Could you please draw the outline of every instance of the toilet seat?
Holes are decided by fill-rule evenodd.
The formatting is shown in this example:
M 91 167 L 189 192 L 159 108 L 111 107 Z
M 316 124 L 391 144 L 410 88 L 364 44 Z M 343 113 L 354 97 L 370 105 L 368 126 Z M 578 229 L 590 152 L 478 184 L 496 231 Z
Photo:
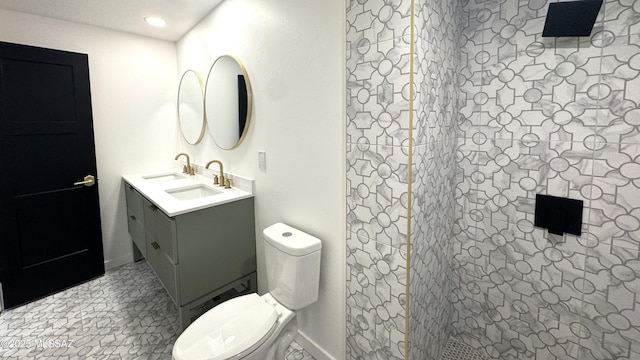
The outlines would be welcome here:
M 276 309 L 256 294 L 252 293 L 229 300 L 213 308 L 200 317 L 185 330 L 175 344 L 173 353 L 176 359 L 213 360 L 231 359 L 242 353 L 249 353 L 262 344 L 276 328 L 279 314 Z

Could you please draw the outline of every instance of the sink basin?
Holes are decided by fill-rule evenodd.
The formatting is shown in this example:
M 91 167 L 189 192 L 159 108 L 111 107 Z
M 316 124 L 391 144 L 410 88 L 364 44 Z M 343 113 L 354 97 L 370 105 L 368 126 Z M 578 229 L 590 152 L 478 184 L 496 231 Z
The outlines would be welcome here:
M 174 189 L 164 190 L 178 200 L 194 200 L 216 195 L 224 193 L 222 191 L 218 190 L 206 185 L 202 184 L 198 184 L 196 185 L 188 186 Z
M 205 176 L 198 174 L 191 176 L 182 173 L 180 167 L 168 168 L 142 173 L 127 175 L 123 175 L 123 182 L 134 189 L 164 212 L 167 216 L 172 217 L 188 213 L 253 197 L 255 187 L 254 180 L 235 175 L 233 175 L 234 188 L 228 189 L 213 185 L 210 176 Z
M 162 174 L 158 174 L 154 175 L 143 176 L 143 179 L 152 183 L 156 183 L 181 179 L 185 178 L 186 176 L 181 174 L 175 173 L 166 173 Z

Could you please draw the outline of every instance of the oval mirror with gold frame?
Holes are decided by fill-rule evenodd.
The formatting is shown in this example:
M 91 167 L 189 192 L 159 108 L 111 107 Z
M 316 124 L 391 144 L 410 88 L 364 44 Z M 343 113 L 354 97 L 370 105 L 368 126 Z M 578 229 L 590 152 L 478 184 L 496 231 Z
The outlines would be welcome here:
M 205 88 L 205 111 L 207 115 L 208 131 L 216 145 L 222 149 L 233 149 L 240 145 L 246 135 L 250 123 L 252 108 L 252 92 L 247 72 L 244 66 L 237 58 L 227 55 L 219 57 L 212 65 L 209 71 Z
M 178 92 L 178 118 L 181 132 L 185 140 L 190 144 L 198 144 L 203 137 L 205 131 L 206 123 L 203 92 L 204 87 L 202 79 L 196 71 L 192 70 L 186 70 L 181 79 Z

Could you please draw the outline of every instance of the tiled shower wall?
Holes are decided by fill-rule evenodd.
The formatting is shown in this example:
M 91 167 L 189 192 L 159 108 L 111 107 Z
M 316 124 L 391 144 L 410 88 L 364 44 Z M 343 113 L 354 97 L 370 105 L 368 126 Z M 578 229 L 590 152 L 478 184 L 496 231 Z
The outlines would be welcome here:
M 349 0 L 347 4 L 347 256 L 347 359 L 404 359 L 405 348 L 408 208 L 409 204 L 409 136 L 410 52 L 411 0 L 379 1 Z
M 544 0 L 468 0 L 463 5 L 463 40 L 460 84 L 463 98 L 456 156 L 456 212 L 453 267 L 457 283 L 450 298 L 455 306 L 453 332 L 467 343 L 486 352 L 491 358 L 512 359 L 640 359 L 640 0 L 606 0 L 591 37 L 541 38 L 548 3 Z M 535 193 L 569 197 L 584 201 L 583 236 L 552 236 L 533 226 Z
M 448 296 L 450 291 L 451 227 L 453 223 L 454 153 L 458 90 L 455 74 L 456 64 L 457 14 L 457 1 L 353 0 L 347 4 L 347 227 L 347 359 L 437 359 L 446 342 L 452 309 Z M 408 250 L 410 253 L 410 286 L 407 287 Z M 410 340 L 409 353 L 405 354 L 406 338 Z M 411 38 L 411 24 L 415 29 Z
M 414 131 L 411 224 L 409 323 L 409 359 L 436 360 L 440 357 L 449 337 L 453 307 L 449 300 L 452 284 L 450 264 L 453 254 L 451 237 L 454 220 L 454 193 L 455 149 L 459 94 L 457 75 L 459 64 L 460 2 L 449 0 L 415 1 L 415 33 L 414 80 L 416 91 L 414 106 Z

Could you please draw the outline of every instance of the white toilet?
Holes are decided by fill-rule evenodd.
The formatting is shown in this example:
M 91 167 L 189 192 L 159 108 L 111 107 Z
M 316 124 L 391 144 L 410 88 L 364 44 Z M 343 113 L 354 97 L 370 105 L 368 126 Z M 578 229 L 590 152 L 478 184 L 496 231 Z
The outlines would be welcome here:
M 318 297 L 321 243 L 319 239 L 282 223 L 277 223 L 263 230 L 267 275 L 268 293 L 262 296 L 254 293 L 234 298 L 220 304 L 207 312 L 190 325 L 180 336 L 173 347 L 173 359 L 178 360 L 223 360 L 232 359 L 261 360 L 284 359 L 286 350 L 297 335 L 296 311 L 314 303 Z

